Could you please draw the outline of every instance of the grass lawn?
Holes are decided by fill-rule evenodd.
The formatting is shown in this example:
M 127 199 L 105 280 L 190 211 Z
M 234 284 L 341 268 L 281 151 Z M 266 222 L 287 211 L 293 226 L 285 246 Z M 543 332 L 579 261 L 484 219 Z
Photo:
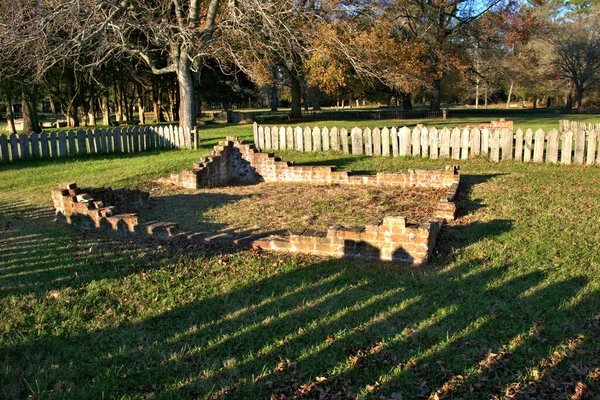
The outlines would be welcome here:
M 222 137 L 229 135 L 252 137 L 248 125 L 205 128 L 201 150 L 24 162 L 0 166 L 0 398 L 281 398 L 295 396 L 299 398 L 488 398 L 492 397 L 595 398 L 600 389 L 600 168 L 512 163 L 493 164 L 483 159 L 461 161 L 463 209 L 459 218 L 442 230 L 432 263 L 421 267 L 265 253 L 247 250 L 189 248 L 85 233 L 54 223 L 49 190 L 61 181 L 75 181 L 82 185 L 145 186 L 149 180 L 188 167 Z M 286 152 L 281 155 L 302 164 L 332 164 L 357 171 L 402 170 L 415 167 L 439 168 L 450 161 L 404 158 L 362 157 L 332 153 L 311 154 Z M 542 116 L 529 124 L 544 124 Z M 370 121 L 369 126 L 381 126 L 382 121 Z

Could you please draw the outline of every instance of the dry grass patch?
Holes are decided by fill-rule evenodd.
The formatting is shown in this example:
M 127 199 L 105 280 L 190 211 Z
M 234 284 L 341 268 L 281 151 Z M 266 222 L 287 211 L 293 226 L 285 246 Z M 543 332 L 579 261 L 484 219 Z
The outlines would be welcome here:
M 351 226 L 360 226 L 376 219 L 381 219 L 387 215 L 405 215 L 409 222 L 420 222 L 430 219 L 440 198 L 444 196 L 446 189 L 361 187 L 334 185 L 287 184 L 277 183 L 262 183 L 255 185 L 193 190 L 180 189 L 170 185 L 166 186 L 155 184 L 148 188 L 154 201 L 152 208 L 141 213 L 143 220 L 155 220 L 176 222 L 184 229 L 207 231 L 230 230 L 236 231 L 249 229 L 264 231 L 291 230 L 308 227 L 319 230 L 326 230 L 329 225 L 340 224 Z

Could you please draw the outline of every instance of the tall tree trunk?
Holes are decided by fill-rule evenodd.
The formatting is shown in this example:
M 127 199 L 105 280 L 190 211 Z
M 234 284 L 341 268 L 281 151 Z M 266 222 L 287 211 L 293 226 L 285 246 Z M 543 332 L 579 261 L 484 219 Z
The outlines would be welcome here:
M 120 96 L 119 91 L 116 80 L 113 76 L 113 94 L 114 92 L 113 100 L 114 98 L 113 105 L 113 109 L 115 112 L 115 118 L 117 122 L 123 121 L 122 120 L 122 113 L 121 104 L 119 100 Z
M 582 103 L 584 92 L 584 88 L 579 85 L 575 85 L 576 109 L 580 110 L 579 109 L 582 107 Z
M 13 109 L 13 103 L 12 96 L 8 91 L 4 93 L 4 97 L 6 104 L 6 114 L 9 128 L 10 128 L 11 133 L 17 134 L 16 133 L 16 128 L 14 120 Z
M 27 84 L 22 86 L 22 103 L 23 125 L 23 132 L 27 133 L 36 132 L 41 132 L 37 114 L 35 92 L 35 88 L 33 84 Z
M 571 90 L 565 97 L 564 104 L 564 108 L 567 109 L 571 109 L 572 107 L 573 99 L 573 95 Z
M 476 89 L 475 104 L 475 108 L 478 109 L 479 107 L 480 86 L 480 78 L 481 77 L 477 76 L 476 81 Z
M 109 93 L 109 89 L 107 88 L 105 96 L 102 99 L 102 121 L 103 125 L 109 126 L 110 124 L 110 106 Z
M 91 84 L 90 87 L 90 94 L 89 105 L 87 122 L 89 126 L 94 126 L 97 124 L 96 117 L 95 107 L 96 103 L 96 99 L 93 84 Z
M 291 117 L 298 119 L 302 118 L 301 103 L 301 92 L 302 92 L 300 80 L 292 73 L 290 74 L 291 84 Z
M 159 123 L 164 122 L 162 111 L 161 98 L 162 98 L 161 89 L 157 78 L 152 78 L 152 91 L 153 113 L 153 123 Z
M 184 139 L 186 148 L 191 149 L 191 133 L 195 128 L 196 117 L 195 112 L 194 95 L 194 81 L 191 70 L 191 62 L 186 51 L 182 49 L 177 65 L 177 75 L 179 91 L 179 127 L 184 131 Z
M 485 91 L 485 108 L 487 111 L 488 105 L 488 86 L 486 82 Z
M 309 110 L 308 97 L 308 93 L 306 80 L 303 80 L 302 83 L 302 98 L 304 109 L 304 111 L 308 111 Z
M 145 118 L 144 95 L 144 91 L 142 83 L 137 85 L 138 93 L 138 110 L 139 124 L 144 126 L 145 122 Z
M 410 93 L 403 93 L 401 94 L 402 96 L 403 110 L 406 111 L 412 111 L 413 109 L 411 95 Z
M 434 111 L 438 111 L 440 110 L 441 100 L 441 79 L 436 79 L 434 82 L 434 86 L 432 95 L 431 104 L 431 110 Z
M 510 107 L 511 99 L 514 87 L 514 81 L 511 81 L 511 84 L 509 90 L 508 97 L 506 105 L 506 109 L 510 109 Z

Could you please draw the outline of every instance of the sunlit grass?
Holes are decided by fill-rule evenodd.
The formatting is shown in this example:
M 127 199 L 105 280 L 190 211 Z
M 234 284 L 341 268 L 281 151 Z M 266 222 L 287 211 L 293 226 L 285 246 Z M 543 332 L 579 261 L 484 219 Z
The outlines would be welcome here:
M 431 264 L 420 267 L 241 251 L 194 249 L 79 232 L 53 222 L 49 190 L 61 181 L 76 181 L 82 185 L 143 186 L 151 179 L 185 168 L 227 134 L 252 138 L 251 127 L 247 126 L 207 127 L 201 150 L 28 162 L 0 167 L 0 398 L 269 398 L 273 396 L 400 398 L 430 397 L 469 398 L 500 397 L 515 393 L 524 397 L 565 398 L 580 392 L 590 396 L 600 390 L 597 360 L 600 304 L 600 230 L 600 169 L 596 167 L 493 163 L 482 158 L 460 162 L 463 179 L 462 210 L 458 220 L 443 229 Z M 414 158 L 359 157 L 331 152 L 316 154 L 285 152 L 281 155 L 300 164 L 326 164 L 368 173 L 384 170 L 401 171 L 410 168 L 438 168 L 452 161 Z M 555 115 L 542 115 L 538 120 L 552 121 Z

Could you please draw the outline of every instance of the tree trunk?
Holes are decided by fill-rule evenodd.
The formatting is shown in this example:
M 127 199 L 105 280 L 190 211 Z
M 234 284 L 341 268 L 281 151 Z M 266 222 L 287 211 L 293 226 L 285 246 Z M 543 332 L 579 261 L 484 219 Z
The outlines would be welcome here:
M 485 101 L 484 106 L 485 104 L 485 110 L 487 110 L 488 106 L 488 86 L 486 83 L 485 90 Z
M 153 96 L 152 100 L 153 102 L 153 123 L 159 123 L 164 122 L 164 118 L 162 112 L 162 106 L 161 102 L 162 96 L 160 85 L 155 77 L 152 81 L 153 89 L 152 88 Z
M 122 120 L 122 113 L 121 102 L 119 101 L 120 97 L 119 92 L 117 85 L 117 83 L 115 79 L 113 79 L 113 86 L 114 96 L 113 109 L 115 112 L 115 118 L 117 122 L 123 121 Z
M 6 115 L 8 123 L 11 133 L 17 134 L 16 133 L 16 128 L 14 120 L 13 109 L 13 105 L 12 96 L 7 92 L 6 92 L 4 97 L 6 102 Z
M 514 87 L 514 81 L 511 81 L 511 84 L 509 90 L 508 97 L 506 105 L 506 109 L 510 109 L 510 107 L 511 99 Z
M 413 109 L 411 97 L 411 94 L 409 93 L 402 93 L 402 97 L 403 109 L 405 111 L 412 111 Z
M 320 100 L 319 96 L 315 96 L 312 100 L 312 105 L 313 111 L 317 111 L 321 110 L 320 104 Z
M 480 92 L 479 94 L 480 88 L 480 80 L 479 76 L 477 76 L 476 81 L 476 89 L 475 104 L 475 108 L 478 109 L 479 107 L 479 100 Z
M 179 90 L 179 126 L 182 130 L 183 128 L 185 145 L 187 149 L 192 149 L 191 137 L 191 133 L 195 128 L 196 117 L 195 113 L 194 94 L 194 81 L 191 70 L 191 62 L 186 51 L 181 51 L 177 65 L 177 75 Z
M 434 81 L 433 96 L 431 100 L 431 110 L 434 111 L 438 111 L 440 110 L 441 100 L 441 79 L 437 79 Z
M 139 94 L 138 101 L 138 110 L 139 124 L 144 126 L 145 122 L 145 118 L 144 113 L 145 115 L 144 100 L 144 92 L 142 84 L 138 84 L 138 96 Z
M 297 119 L 302 118 L 301 105 L 301 92 L 302 92 L 300 80 L 292 73 L 290 77 L 291 81 L 291 117 Z
M 108 89 L 107 90 L 106 95 L 103 97 L 102 102 L 102 121 L 103 125 L 109 126 L 110 124 L 110 103 Z
M 270 90 L 270 103 L 271 111 L 274 112 L 278 111 L 278 89 L 277 85 L 273 85 Z
M 308 98 L 307 84 L 305 80 L 303 80 L 302 85 L 302 98 L 304 109 L 304 111 L 309 111 Z
M 565 96 L 564 107 L 566 109 L 570 109 L 572 108 L 573 98 L 572 92 L 570 92 Z
M 96 118 L 95 107 L 96 100 L 93 85 L 93 83 L 91 87 L 90 85 L 90 96 L 88 113 L 88 117 L 87 121 L 88 125 L 93 126 L 97 124 Z
M 34 85 L 31 84 L 27 85 L 22 85 L 22 103 L 23 125 L 23 132 L 27 133 L 36 132 L 41 132 L 38 119 L 36 105 L 35 93 L 35 89 Z
M 575 86 L 576 108 L 578 110 L 582 107 L 582 103 L 584 92 L 583 88 L 581 86 L 577 85 Z

